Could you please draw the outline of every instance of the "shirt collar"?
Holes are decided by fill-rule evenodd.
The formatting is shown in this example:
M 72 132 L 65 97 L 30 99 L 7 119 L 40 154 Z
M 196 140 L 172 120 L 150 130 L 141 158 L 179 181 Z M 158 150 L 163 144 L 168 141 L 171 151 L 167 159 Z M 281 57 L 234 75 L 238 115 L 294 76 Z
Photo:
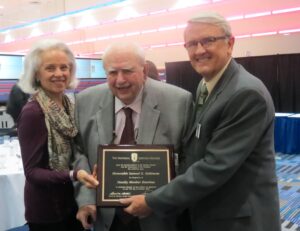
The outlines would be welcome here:
M 206 86 L 209 94 L 210 94 L 217 83 L 225 71 L 229 64 L 231 60 L 231 58 L 230 58 L 224 67 L 212 78 L 208 81 L 207 82 L 203 79 L 204 83 L 206 83 Z

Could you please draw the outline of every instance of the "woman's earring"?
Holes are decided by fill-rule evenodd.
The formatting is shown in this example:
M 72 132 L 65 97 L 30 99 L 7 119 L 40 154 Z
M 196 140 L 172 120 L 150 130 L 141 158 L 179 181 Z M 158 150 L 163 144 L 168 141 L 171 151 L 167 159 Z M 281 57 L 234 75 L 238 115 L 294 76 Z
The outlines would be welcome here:
M 40 86 L 38 85 L 40 85 L 40 80 L 39 79 L 35 79 L 36 85 Z

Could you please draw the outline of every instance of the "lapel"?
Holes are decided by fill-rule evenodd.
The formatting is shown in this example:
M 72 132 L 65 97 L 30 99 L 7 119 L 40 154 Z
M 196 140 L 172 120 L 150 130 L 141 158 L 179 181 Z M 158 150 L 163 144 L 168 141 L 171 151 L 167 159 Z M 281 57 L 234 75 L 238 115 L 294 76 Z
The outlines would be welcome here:
M 102 95 L 104 97 L 100 98 L 102 99 L 98 105 L 99 109 L 96 114 L 96 120 L 99 138 L 100 143 L 103 144 L 109 144 L 112 142 L 113 136 L 114 113 L 114 98 L 110 91 L 107 88 L 107 93 Z
M 152 85 L 151 81 L 155 81 L 156 80 L 147 79 L 146 83 L 145 83 L 142 102 L 142 106 L 139 124 L 139 129 L 137 139 L 137 143 L 140 144 L 153 144 L 154 139 L 155 137 L 155 133 L 157 129 L 157 125 L 159 120 L 160 112 L 157 108 L 158 104 L 158 100 L 156 96 L 155 95 L 155 90 Z
M 185 140 L 187 141 L 194 133 L 196 129 L 198 124 L 201 124 L 202 119 L 205 114 L 209 111 L 210 107 L 214 104 L 218 97 L 223 91 L 226 87 L 233 77 L 238 64 L 236 63 L 234 59 L 232 59 L 227 68 L 218 82 L 212 91 L 204 105 L 200 113 L 197 114 L 195 111 L 195 120 L 192 127 Z

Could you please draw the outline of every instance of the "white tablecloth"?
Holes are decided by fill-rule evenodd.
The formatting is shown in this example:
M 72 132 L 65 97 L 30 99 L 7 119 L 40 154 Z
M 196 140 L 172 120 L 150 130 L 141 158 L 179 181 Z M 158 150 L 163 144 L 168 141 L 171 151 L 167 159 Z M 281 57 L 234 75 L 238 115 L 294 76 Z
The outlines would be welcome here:
M 25 177 L 23 172 L 13 173 L 2 174 L 0 171 L 0 229 L 1 231 L 9 229 L 15 227 L 23 225 L 26 223 L 24 216 L 24 191 Z
M 23 226 L 26 222 L 24 216 L 24 191 L 25 177 L 23 171 L 19 148 L 17 140 L 14 140 L 13 142 L 0 145 L 0 231 L 2 231 L 19 226 Z

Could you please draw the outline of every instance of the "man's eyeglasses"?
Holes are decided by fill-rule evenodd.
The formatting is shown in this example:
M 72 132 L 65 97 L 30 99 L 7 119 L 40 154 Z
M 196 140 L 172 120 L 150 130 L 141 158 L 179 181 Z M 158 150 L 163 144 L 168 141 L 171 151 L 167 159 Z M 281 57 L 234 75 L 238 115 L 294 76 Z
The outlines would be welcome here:
M 184 47 L 188 50 L 195 50 L 197 48 L 198 44 L 199 42 L 204 49 L 205 49 L 209 47 L 218 40 L 225 39 L 229 38 L 227 37 L 229 36 L 222 36 L 216 37 L 210 36 L 212 37 L 206 37 L 199 40 L 196 40 L 190 41 L 184 44 Z

